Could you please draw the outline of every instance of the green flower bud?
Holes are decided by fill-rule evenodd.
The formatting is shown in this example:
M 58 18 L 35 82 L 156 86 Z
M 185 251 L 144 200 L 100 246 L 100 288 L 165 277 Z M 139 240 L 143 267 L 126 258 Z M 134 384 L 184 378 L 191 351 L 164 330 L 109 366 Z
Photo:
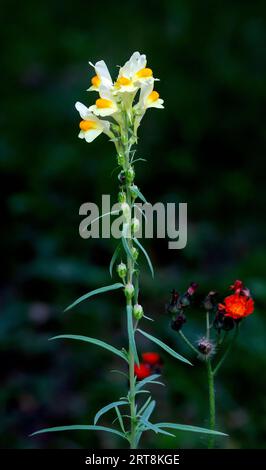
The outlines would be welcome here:
M 126 193 L 123 191 L 122 191 L 118 193 L 118 201 L 119 203 L 123 203 L 126 202 Z
M 133 167 L 131 165 L 126 172 L 126 180 L 130 183 L 134 181 L 135 176 L 135 172 Z
M 135 262 L 136 261 L 137 261 L 139 253 L 138 249 L 136 247 L 132 247 L 131 252 L 132 256 Z
M 124 167 L 125 163 L 125 158 L 123 154 L 119 154 L 118 153 L 117 158 L 118 165 Z
M 137 304 L 135 304 L 133 308 L 133 314 L 136 320 L 140 320 L 143 316 L 144 315 L 143 308 L 141 305 Z
M 132 283 L 128 283 L 128 285 L 127 283 L 124 290 L 125 294 L 125 295 L 127 299 L 131 299 L 133 297 L 134 293 L 134 287 Z
M 132 226 L 131 224 L 133 234 L 137 233 L 140 227 L 140 223 L 138 218 L 133 218 L 132 221 Z
M 138 188 L 137 186 L 133 184 L 133 185 L 130 186 L 130 190 L 131 196 L 133 199 L 137 199 L 136 198 L 138 195 Z
M 117 272 L 120 278 L 124 279 L 127 273 L 127 265 L 126 267 L 125 263 L 121 262 L 121 263 L 117 265 Z

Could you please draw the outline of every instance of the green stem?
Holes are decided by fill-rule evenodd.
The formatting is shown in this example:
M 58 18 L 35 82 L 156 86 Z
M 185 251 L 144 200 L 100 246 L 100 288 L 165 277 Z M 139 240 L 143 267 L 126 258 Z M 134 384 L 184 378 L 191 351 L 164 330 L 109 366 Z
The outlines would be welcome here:
M 209 428 L 214 431 L 215 429 L 215 398 L 214 377 L 214 373 L 213 373 L 210 359 L 207 359 L 206 363 L 207 369 L 208 380 L 209 396 Z M 208 444 L 208 448 L 213 448 L 215 443 L 214 436 L 210 435 L 209 437 Z
M 230 343 L 225 352 L 215 367 L 213 371 L 213 375 L 216 375 L 218 371 L 228 355 L 235 343 L 238 335 L 239 327 L 237 324 L 231 343 L 230 341 Z
M 136 438 L 136 427 L 137 423 L 136 410 L 136 401 L 135 403 L 136 389 L 135 391 L 134 355 L 132 350 L 130 340 L 129 343 L 129 390 L 130 412 L 130 431 L 129 440 L 131 449 L 137 449 Z M 127 117 L 128 116 L 124 115 L 124 121 L 121 127 L 121 143 L 125 160 L 124 171 L 127 171 L 130 165 L 130 145 L 128 139 L 128 128 Z M 133 284 L 134 262 L 131 257 L 127 253 L 127 283 Z M 126 180 L 126 201 L 132 211 L 132 201 L 129 184 Z M 132 243 L 131 230 L 130 233 L 130 237 L 128 240 L 129 249 L 132 250 Z M 127 305 L 132 311 L 132 299 L 127 299 Z
M 198 355 L 199 352 L 192 344 L 180 329 L 179 333 L 181 337 L 190 348 L 191 349 Z

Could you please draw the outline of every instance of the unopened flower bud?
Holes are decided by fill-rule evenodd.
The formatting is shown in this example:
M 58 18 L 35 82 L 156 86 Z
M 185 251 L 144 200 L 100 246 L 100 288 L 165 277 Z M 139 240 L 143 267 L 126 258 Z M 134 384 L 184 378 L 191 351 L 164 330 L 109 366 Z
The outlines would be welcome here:
M 124 155 L 120 154 L 119 155 L 118 153 L 117 158 L 118 165 L 123 167 L 125 164 L 125 159 Z
M 126 193 L 124 191 L 120 191 L 118 194 L 118 201 L 119 203 L 123 203 L 126 202 Z
M 138 195 L 138 187 L 134 184 L 130 186 L 130 190 L 131 196 L 133 199 L 137 199 L 136 198 Z
M 129 299 L 131 299 L 133 297 L 134 293 L 134 287 L 132 283 L 127 283 L 129 284 L 126 284 L 124 291 L 125 292 L 125 296 Z
M 126 180 L 130 183 L 134 181 L 135 176 L 135 172 L 133 167 L 131 166 L 127 169 L 126 174 Z
M 203 305 L 206 310 L 211 310 L 215 307 L 216 303 L 215 301 L 215 297 L 217 293 L 215 291 L 211 291 L 205 298 L 203 302 Z
M 181 312 L 174 320 L 172 320 L 171 324 L 171 328 L 175 331 L 180 331 L 185 323 L 186 323 L 186 319 L 185 315 Z
M 131 249 L 131 253 L 134 261 L 137 261 L 139 253 L 138 249 L 136 247 L 132 247 Z
M 140 320 L 143 316 L 144 312 L 143 311 L 143 307 L 141 305 L 137 304 L 135 304 L 133 308 L 133 314 L 136 320 Z
M 132 226 L 131 224 L 133 234 L 135 234 L 139 231 L 140 225 L 139 219 L 137 218 L 133 218 L 132 221 Z
M 188 293 L 184 294 L 180 299 L 179 302 L 182 307 L 186 307 L 190 305 L 190 300 L 189 296 L 190 297 Z
M 214 328 L 219 331 L 220 330 L 229 331 L 233 329 L 235 325 L 235 320 L 229 316 L 224 315 L 224 312 L 219 310 L 218 310 L 213 323 Z
M 178 312 L 179 310 L 178 302 L 179 296 L 179 294 L 174 288 L 171 292 L 172 297 L 171 298 L 170 302 L 166 304 L 165 309 L 166 307 L 166 312 L 170 314 L 174 314 Z
M 187 293 L 189 296 L 193 295 L 198 287 L 198 284 L 194 282 L 192 282 L 189 287 L 187 291 Z
M 121 263 L 117 265 L 117 272 L 120 278 L 124 279 L 127 273 L 127 265 L 126 267 L 125 263 L 121 262 Z
M 131 211 L 130 207 L 127 202 L 122 202 L 121 205 L 121 209 L 123 213 L 124 218 L 127 220 L 129 220 L 131 216 Z

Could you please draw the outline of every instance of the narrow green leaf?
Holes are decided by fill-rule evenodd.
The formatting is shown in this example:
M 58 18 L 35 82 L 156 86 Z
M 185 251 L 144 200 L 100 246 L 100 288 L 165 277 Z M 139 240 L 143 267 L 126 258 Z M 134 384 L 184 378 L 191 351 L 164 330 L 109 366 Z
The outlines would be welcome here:
M 118 435 L 123 438 L 125 438 L 124 434 L 114 429 L 102 426 L 86 425 L 72 425 L 68 426 L 61 426 L 49 428 L 46 428 L 35 432 L 30 435 L 30 437 L 45 433 L 65 431 L 80 430 L 104 431 Z
M 144 411 L 150 402 L 152 398 L 153 397 L 149 396 L 145 403 L 143 405 L 138 412 L 138 416 L 141 416 Z
M 139 332 L 147 338 L 159 346 L 175 358 L 190 365 L 192 365 L 188 360 L 179 354 L 163 342 L 157 338 L 143 331 L 144 330 L 137 329 L 138 333 Z
M 148 405 L 140 418 L 140 419 L 149 420 L 149 418 L 151 415 L 154 409 L 156 404 L 155 400 L 152 400 L 149 405 Z M 136 443 L 138 444 L 142 434 L 143 430 L 141 427 L 141 422 L 139 422 L 139 423 L 136 434 Z
M 149 383 L 154 381 L 155 380 L 160 377 L 160 374 L 153 374 L 137 383 L 136 388 L 136 390 L 139 390 L 144 386 Z
M 105 406 L 98 411 L 95 416 L 94 421 L 94 425 L 96 425 L 101 416 L 106 413 L 113 408 L 115 408 L 115 407 L 128 404 L 128 402 L 126 401 L 115 401 Z
M 133 240 L 136 244 L 142 251 L 145 256 L 149 267 L 153 278 L 154 278 L 154 271 L 152 263 L 148 254 L 142 245 L 137 238 L 133 238 Z
M 73 303 L 64 310 L 64 312 L 65 312 L 71 309 L 81 302 L 95 295 L 109 291 L 118 289 L 123 287 L 125 286 L 121 283 L 116 283 L 111 285 L 96 289 L 84 295 L 79 298 Z
M 139 365 L 139 360 L 136 347 L 135 340 L 135 336 L 133 324 L 132 307 L 131 305 L 127 305 L 127 309 L 126 307 L 127 313 L 127 326 L 128 332 L 129 344 L 134 356 L 134 360 L 137 365 Z
M 123 359 L 127 362 L 128 362 L 126 357 L 123 352 L 122 352 L 111 345 L 108 344 L 100 340 L 93 338 L 85 336 L 79 335 L 59 335 L 49 339 L 49 340 L 62 339 L 70 339 L 82 341 L 89 343 L 94 344 L 107 350 L 115 354 Z
M 102 218 L 109 215 L 118 215 L 120 211 L 118 210 L 114 210 L 116 211 L 113 211 L 103 214 L 100 216 L 99 216 L 91 221 L 90 224 L 91 225 Z
M 147 203 L 147 200 L 146 199 L 137 186 L 134 185 L 134 191 L 137 195 L 139 199 L 143 201 L 145 203 Z
M 124 433 L 125 435 L 126 433 L 124 425 L 123 419 L 118 407 L 116 405 L 115 409 L 119 422 L 121 428 Z
M 152 400 L 152 401 L 146 409 L 142 416 L 146 419 L 150 419 L 149 418 L 151 415 L 154 409 L 156 404 L 155 400 Z
M 113 271 L 113 267 L 116 260 L 118 256 L 120 251 L 121 251 L 121 248 L 120 243 L 116 248 L 111 259 L 109 267 L 109 270 L 111 278 L 112 278 Z
M 227 434 L 221 432 L 215 431 L 208 429 L 189 425 L 185 425 L 172 423 L 156 423 L 157 428 L 158 427 L 163 428 L 175 429 L 179 431 L 185 431 L 201 433 L 209 434 L 213 435 L 228 436 Z
M 145 431 L 150 430 L 154 431 L 156 434 L 159 433 L 167 435 L 173 437 L 175 437 L 175 435 L 163 430 L 163 429 L 159 427 L 155 424 L 152 423 L 146 419 L 142 418 L 141 417 L 141 421 L 145 426 Z

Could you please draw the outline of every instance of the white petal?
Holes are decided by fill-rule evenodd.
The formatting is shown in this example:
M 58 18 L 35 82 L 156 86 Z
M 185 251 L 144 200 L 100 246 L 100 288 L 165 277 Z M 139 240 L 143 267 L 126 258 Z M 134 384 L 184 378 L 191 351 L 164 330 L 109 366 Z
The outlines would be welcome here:
M 86 142 L 90 143 L 91 142 L 99 136 L 103 131 L 102 129 L 92 129 L 85 132 L 84 133 L 84 137 L 86 141 Z
M 99 125 L 100 121 L 93 113 L 91 108 L 93 107 L 87 108 L 86 106 L 79 102 L 78 101 L 75 105 L 76 108 L 79 112 L 82 119 L 86 120 L 90 120 L 95 122 Z
M 164 100 L 163 100 L 159 98 L 159 99 L 155 100 L 157 101 L 152 102 L 146 106 L 148 107 L 146 108 L 153 108 L 164 109 L 163 102 L 164 104 Z
M 108 69 L 107 66 L 103 60 L 99 61 L 95 64 L 95 69 L 96 73 L 100 79 L 102 84 L 108 87 L 112 86 L 112 79 Z
M 153 79 L 149 79 L 142 83 L 141 88 L 139 100 L 139 103 L 141 107 L 144 107 L 146 103 L 146 101 L 148 97 L 151 93 L 153 91 L 154 81 Z
M 108 108 L 99 108 L 95 105 L 91 105 L 93 106 L 90 106 L 89 110 L 92 112 L 97 116 L 106 117 L 104 116 L 109 116 L 117 112 L 117 108 L 112 107 Z
M 81 130 L 78 135 L 78 136 L 80 139 L 84 139 L 85 138 L 84 131 Z
M 84 105 L 80 102 L 76 102 L 75 105 L 75 107 L 79 113 L 82 119 L 86 119 L 89 112 L 89 109 Z
M 143 53 L 142 55 L 138 52 L 134 52 L 130 58 L 124 65 L 124 66 L 120 68 L 119 75 L 119 77 L 123 76 L 130 79 L 131 78 L 141 69 L 146 67 L 146 57 Z

